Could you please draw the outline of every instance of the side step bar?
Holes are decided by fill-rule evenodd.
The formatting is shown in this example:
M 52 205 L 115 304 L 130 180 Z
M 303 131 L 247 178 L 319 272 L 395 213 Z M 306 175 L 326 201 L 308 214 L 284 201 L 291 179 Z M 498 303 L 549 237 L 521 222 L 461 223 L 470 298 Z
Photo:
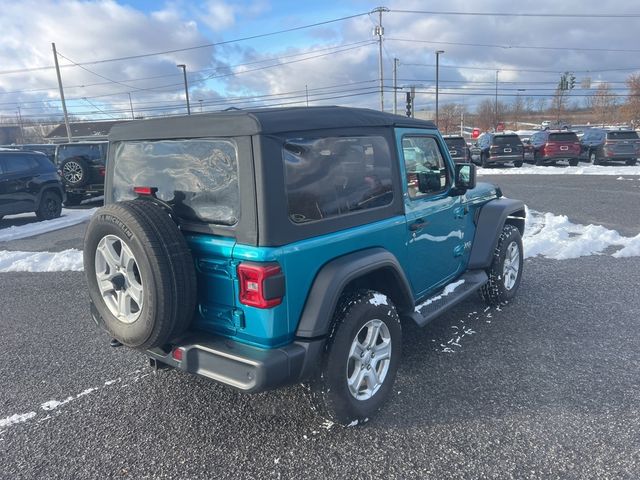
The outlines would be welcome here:
M 420 326 L 424 326 L 453 306 L 467 298 L 488 282 L 488 276 L 484 270 L 471 270 L 462 275 L 457 281 L 449 284 L 438 294 L 426 299 L 416 306 L 411 318 Z

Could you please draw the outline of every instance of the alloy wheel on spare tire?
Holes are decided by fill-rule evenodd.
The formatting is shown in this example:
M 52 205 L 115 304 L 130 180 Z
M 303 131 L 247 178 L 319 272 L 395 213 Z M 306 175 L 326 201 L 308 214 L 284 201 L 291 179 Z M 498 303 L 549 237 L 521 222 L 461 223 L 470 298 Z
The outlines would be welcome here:
M 60 167 L 59 165 L 63 182 L 68 186 L 75 187 L 80 187 L 86 184 L 89 179 L 89 167 L 86 161 L 81 157 L 71 157 L 61 162 Z
M 130 347 L 146 349 L 165 345 L 188 328 L 194 314 L 196 301 L 196 278 L 193 260 L 184 237 L 175 223 L 163 208 L 149 200 L 138 199 L 109 205 L 99 209 L 92 218 L 85 237 L 84 260 L 85 272 L 91 298 L 109 333 L 116 339 Z
M 328 340 L 327 349 L 320 370 L 308 386 L 312 402 L 318 413 L 329 420 L 345 425 L 354 425 L 367 421 L 378 410 L 391 394 L 401 355 L 402 334 L 400 320 L 396 310 L 390 299 L 381 293 L 368 290 L 360 290 L 343 295 L 336 308 L 332 332 Z

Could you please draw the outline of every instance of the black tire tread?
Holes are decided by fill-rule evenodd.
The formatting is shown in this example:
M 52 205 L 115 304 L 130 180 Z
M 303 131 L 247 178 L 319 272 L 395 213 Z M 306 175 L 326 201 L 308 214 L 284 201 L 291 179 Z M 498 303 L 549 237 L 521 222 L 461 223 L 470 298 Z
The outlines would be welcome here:
M 488 282 L 480 289 L 480 294 L 484 301 L 489 305 L 500 305 L 505 299 L 502 289 L 503 289 L 501 265 L 501 257 L 503 245 L 510 237 L 515 235 L 519 240 L 521 232 L 513 225 L 509 224 L 505 224 L 502 231 L 493 254 L 491 266 L 486 270 L 489 278 Z M 522 243 L 520 241 L 520 249 L 521 263 L 523 259 Z M 519 285 L 515 285 L 513 292 L 514 294 Z M 522 275 L 522 267 L 520 270 L 520 279 Z
M 60 213 L 58 211 L 58 214 L 50 217 L 45 210 L 45 203 L 46 199 L 50 197 L 54 197 L 59 204 L 58 210 L 60 211 L 62 207 L 62 199 L 56 191 L 52 190 L 46 190 L 41 194 L 40 204 L 35 212 L 36 216 L 39 220 L 50 220 L 59 217 Z

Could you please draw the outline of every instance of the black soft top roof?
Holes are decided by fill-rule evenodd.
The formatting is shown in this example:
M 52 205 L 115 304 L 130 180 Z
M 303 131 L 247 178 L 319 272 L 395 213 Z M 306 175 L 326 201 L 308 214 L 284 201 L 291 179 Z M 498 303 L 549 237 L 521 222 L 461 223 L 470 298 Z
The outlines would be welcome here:
M 319 129 L 329 129 L 355 127 L 373 127 L 394 126 L 436 129 L 434 122 L 409 118 L 369 109 L 330 106 L 326 107 L 297 107 L 228 111 L 206 114 L 132 121 L 116 125 L 110 130 L 109 141 L 127 140 L 183 138 L 213 136 L 237 136 L 262 134 L 272 134 Z

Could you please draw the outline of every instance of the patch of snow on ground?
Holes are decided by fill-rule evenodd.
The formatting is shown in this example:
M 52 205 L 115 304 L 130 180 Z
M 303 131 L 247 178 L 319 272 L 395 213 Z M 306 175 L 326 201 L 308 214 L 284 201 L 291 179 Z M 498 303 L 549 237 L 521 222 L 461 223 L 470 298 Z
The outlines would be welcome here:
M 83 252 L 76 249 L 69 249 L 61 252 L 32 252 L 10 251 L 0 251 L 0 272 L 38 272 L 71 271 L 83 271 Z
M 615 257 L 640 256 L 640 234 L 634 237 L 627 237 L 620 235 L 617 231 L 608 229 L 599 225 L 584 225 L 571 223 L 566 216 L 549 213 L 542 213 L 527 209 L 525 233 L 523 240 L 525 258 L 540 256 L 560 260 L 600 254 L 610 247 L 622 247 L 612 255 Z
M 25 238 L 72 226 L 87 221 L 95 212 L 97 208 L 80 210 L 72 209 L 63 209 L 61 217 L 52 220 L 38 221 L 24 225 L 7 227 L 0 230 L 0 242 L 9 241 Z
M 36 412 L 29 412 L 24 414 L 15 414 L 0 420 L 0 428 L 7 427 L 15 424 L 24 422 L 36 416 Z
M 525 166 L 518 168 L 480 168 L 476 171 L 479 176 L 486 175 L 605 175 L 609 176 L 613 175 L 617 176 L 626 175 L 640 175 L 640 166 L 614 165 L 606 165 L 608 166 L 583 164 L 575 167 L 551 166 Z

